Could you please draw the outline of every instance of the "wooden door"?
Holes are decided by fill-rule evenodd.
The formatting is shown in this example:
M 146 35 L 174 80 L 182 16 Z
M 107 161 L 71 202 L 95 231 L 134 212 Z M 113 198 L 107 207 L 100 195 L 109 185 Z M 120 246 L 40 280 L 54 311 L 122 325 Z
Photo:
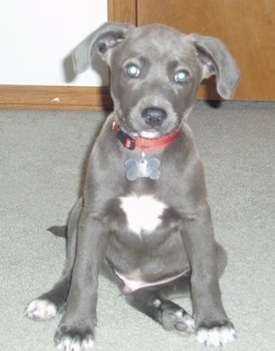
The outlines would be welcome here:
M 138 25 L 153 23 L 164 23 L 174 27 L 185 33 L 196 32 L 201 34 L 219 37 L 226 43 L 236 60 L 241 70 L 242 76 L 239 87 L 235 94 L 234 100 L 275 100 L 275 0 L 269 0 L 262 1 L 254 0 L 131 0 L 109 0 L 117 11 L 117 16 L 113 16 L 113 20 L 127 20 Z M 213 80 L 203 86 L 198 97 L 203 98 L 217 99 Z

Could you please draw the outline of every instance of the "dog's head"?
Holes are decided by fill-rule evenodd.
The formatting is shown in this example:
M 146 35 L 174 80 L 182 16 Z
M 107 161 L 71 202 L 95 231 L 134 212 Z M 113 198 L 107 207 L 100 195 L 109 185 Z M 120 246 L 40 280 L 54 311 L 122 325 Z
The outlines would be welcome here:
M 186 35 L 174 29 L 164 25 L 151 25 L 136 27 L 132 25 L 107 22 L 80 44 L 75 50 L 73 54 L 75 69 L 77 73 L 85 71 L 90 65 L 93 56 L 97 51 L 104 61 L 109 65 L 111 72 L 111 90 L 117 121 L 124 130 L 131 135 L 136 135 L 153 138 L 168 134 L 179 128 L 182 120 L 186 117 L 194 104 L 199 86 L 202 80 L 211 76 L 216 75 L 217 92 L 224 98 L 228 99 L 233 95 L 239 79 L 239 70 L 233 58 L 223 42 L 218 39 L 194 34 Z

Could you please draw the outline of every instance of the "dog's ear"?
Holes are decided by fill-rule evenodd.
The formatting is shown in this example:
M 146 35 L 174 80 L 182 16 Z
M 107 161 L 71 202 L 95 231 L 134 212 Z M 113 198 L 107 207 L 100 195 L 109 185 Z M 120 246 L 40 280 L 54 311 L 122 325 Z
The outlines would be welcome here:
M 88 69 L 91 63 L 94 54 L 98 52 L 106 62 L 108 58 L 108 51 L 117 45 L 125 38 L 127 33 L 130 28 L 135 26 L 130 24 L 109 22 L 106 22 L 90 35 L 82 42 L 75 48 L 72 54 L 75 72 L 77 73 L 81 73 Z
M 213 37 L 203 36 L 196 34 L 190 34 L 189 37 L 195 46 L 199 57 L 204 67 L 204 79 L 214 75 L 216 76 L 217 84 L 217 90 L 221 97 L 226 99 L 230 99 L 233 95 L 238 83 L 240 76 L 240 71 L 234 59 L 226 46 L 222 41 L 218 39 Z

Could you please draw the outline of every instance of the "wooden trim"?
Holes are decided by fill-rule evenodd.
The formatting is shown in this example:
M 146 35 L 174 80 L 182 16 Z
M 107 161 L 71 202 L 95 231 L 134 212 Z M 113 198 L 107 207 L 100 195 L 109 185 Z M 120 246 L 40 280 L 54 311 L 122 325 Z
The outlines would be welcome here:
M 128 23 L 132 23 L 137 26 L 137 1 L 139 0 L 108 0 L 108 20 L 111 21 L 121 22 Z
M 32 86 L 10 85 L 0 85 L 0 109 L 23 109 L 46 110 L 110 110 L 112 107 L 112 101 L 107 87 L 83 87 L 61 86 Z

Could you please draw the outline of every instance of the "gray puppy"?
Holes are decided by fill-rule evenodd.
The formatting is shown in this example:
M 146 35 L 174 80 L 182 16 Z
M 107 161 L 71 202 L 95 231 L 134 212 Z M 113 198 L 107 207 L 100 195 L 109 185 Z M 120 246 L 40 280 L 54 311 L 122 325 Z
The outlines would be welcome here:
M 82 197 L 75 206 L 71 214 L 68 225 L 67 264 L 62 276 L 52 289 L 30 303 L 25 314 L 32 319 L 44 320 L 54 317 L 57 313 L 64 312 L 54 338 L 59 351 L 88 351 L 92 349 L 96 322 L 98 276 L 102 268 L 118 285 L 124 293 L 128 303 L 161 324 L 165 329 L 197 334 L 198 342 L 210 345 L 223 345 L 235 340 L 235 330 L 222 306 L 219 279 L 226 265 L 226 255 L 223 249 L 215 242 L 210 211 L 207 199 L 203 167 L 190 129 L 186 121 L 194 103 L 199 86 L 203 79 L 215 75 L 219 94 L 226 99 L 231 98 L 239 79 L 239 69 L 225 45 L 218 39 L 194 34 L 186 35 L 164 25 L 151 25 L 139 27 L 117 23 L 106 23 L 79 45 L 73 53 L 76 73 L 84 72 L 97 52 L 111 69 L 111 92 L 114 104 L 114 111 L 107 119 L 91 151 Z M 185 288 L 190 290 L 193 310 L 192 317 L 181 307 L 167 298 L 168 289 Z

